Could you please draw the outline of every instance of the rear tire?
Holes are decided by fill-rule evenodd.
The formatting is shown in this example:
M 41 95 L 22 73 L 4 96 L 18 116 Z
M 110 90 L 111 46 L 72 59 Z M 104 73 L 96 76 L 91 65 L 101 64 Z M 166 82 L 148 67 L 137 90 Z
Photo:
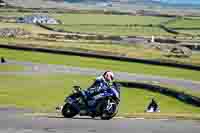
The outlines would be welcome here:
M 66 118 L 71 118 L 75 116 L 75 114 L 76 116 L 78 112 L 76 110 L 71 104 L 67 103 L 63 106 L 62 111 L 62 115 Z

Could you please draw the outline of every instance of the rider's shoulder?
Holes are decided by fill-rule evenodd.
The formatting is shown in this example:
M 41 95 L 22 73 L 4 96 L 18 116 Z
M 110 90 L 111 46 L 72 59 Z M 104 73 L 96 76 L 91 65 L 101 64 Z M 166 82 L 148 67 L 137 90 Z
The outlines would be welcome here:
M 96 79 L 96 81 L 102 81 L 103 80 L 103 76 L 98 76 Z

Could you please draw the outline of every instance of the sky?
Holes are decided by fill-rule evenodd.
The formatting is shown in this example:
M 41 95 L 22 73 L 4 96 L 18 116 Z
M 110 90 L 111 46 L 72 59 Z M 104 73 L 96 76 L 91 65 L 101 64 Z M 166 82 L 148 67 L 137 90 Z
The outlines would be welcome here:
M 160 2 L 158 1 L 162 2 L 165 2 L 171 4 L 187 4 L 200 5 L 200 0 L 148 0 L 151 1 L 155 1 Z M 84 0 L 67 0 L 65 1 L 72 2 L 84 2 Z M 133 0 L 121 0 L 124 1 L 135 1 Z M 108 0 L 101 0 L 104 1 L 110 1 Z
M 174 4 L 200 4 L 200 0 L 152 0 L 155 1 L 160 1 L 169 3 Z

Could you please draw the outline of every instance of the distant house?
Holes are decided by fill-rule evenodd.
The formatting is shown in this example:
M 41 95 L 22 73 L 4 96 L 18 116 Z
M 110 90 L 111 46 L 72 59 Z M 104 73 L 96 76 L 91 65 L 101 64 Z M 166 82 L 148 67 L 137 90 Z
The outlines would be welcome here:
M 6 6 L 6 3 L 4 1 L 0 0 L 0 7 Z
M 48 16 L 40 15 L 30 15 L 32 16 L 27 16 L 18 18 L 16 21 L 18 23 L 23 23 L 34 24 L 38 23 L 43 24 L 58 24 L 61 22 L 57 20 Z

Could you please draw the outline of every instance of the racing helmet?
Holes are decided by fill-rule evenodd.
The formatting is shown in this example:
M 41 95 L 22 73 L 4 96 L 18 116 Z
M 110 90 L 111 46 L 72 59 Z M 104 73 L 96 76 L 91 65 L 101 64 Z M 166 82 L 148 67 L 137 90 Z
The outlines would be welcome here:
M 112 71 L 108 71 L 104 72 L 103 76 L 106 81 L 111 82 L 114 80 L 114 75 Z

